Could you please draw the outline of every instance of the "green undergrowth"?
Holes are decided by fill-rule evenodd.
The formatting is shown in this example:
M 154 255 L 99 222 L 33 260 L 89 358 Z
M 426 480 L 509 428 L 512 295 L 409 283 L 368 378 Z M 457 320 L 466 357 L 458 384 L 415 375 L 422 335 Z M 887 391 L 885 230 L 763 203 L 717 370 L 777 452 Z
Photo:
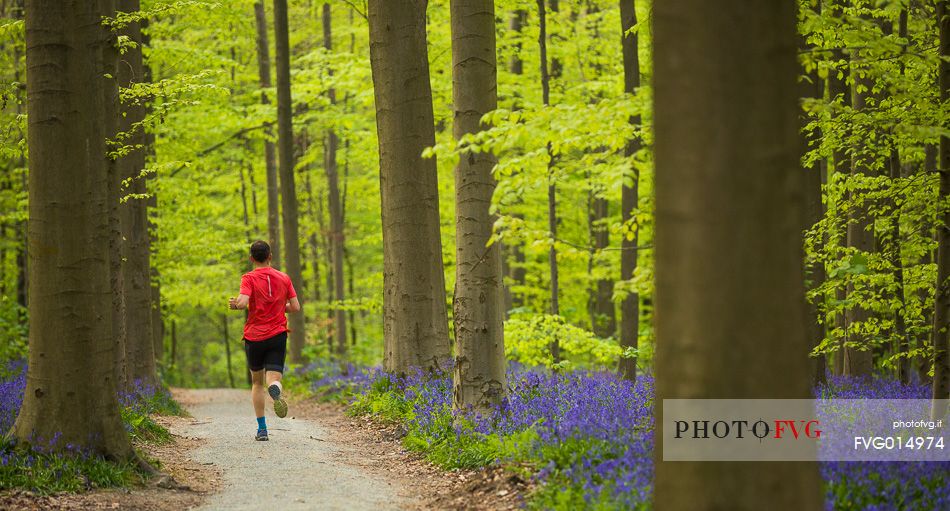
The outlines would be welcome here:
M 411 451 L 423 454 L 429 461 L 446 470 L 482 468 L 493 464 L 500 458 L 519 459 L 518 445 L 528 445 L 520 439 L 533 433 L 529 431 L 510 436 L 484 435 L 476 432 L 470 423 L 461 418 L 453 417 L 449 408 L 432 410 L 424 422 L 419 420 L 414 410 L 415 402 L 391 384 L 389 378 L 384 377 L 375 381 L 367 392 L 355 395 L 347 413 L 353 416 L 369 416 L 379 421 L 401 425 L 408 430 L 402 445 Z
M 142 483 L 146 477 L 133 462 L 113 462 L 98 456 L 83 455 L 79 453 L 41 452 L 32 447 L 15 445 L 5 441 L 0 447 L 0 489 L 22 489 L 43 495 L 61 492 L 81 492 L 98 488 L 125 487 Z
M 166 428 L 159 424 L 149 415 L 125 407 L 121 412 L 122 419 L 133 442 L 143 442 L 161 445 L 171 442 L 172 438 L 171 434 Z
M 426 459 L 444 470 L 477 469 L 498 464 L 524 480 L 529 480 L 545 465 L 567 467 L 576 463 L 589 453 L 603 450 L 602 442 L 591 438 L 566 440 L 559 443 L 547 444 L 540 442 L 536 428 L 532 427 L 504 434 L 484 434 L 476 430 L 474 424 L 463 417 L 453 415 L 449 404 L 433 405 L 432 395 L 423 395 L 426 387 L 440 393 L 448 390 L 438 386 L 446 383 L 415 384 L 405 391 L 390 376 L 380 375 L 368 385 L 354 386 L 346 384 L 346 378 L 334 378 L 334 368 L 320 368 L 290 377 L 291 384 L 297 391 L 321 400 L 348 404 L 346 414 L 356 417 L 369 417 L 379 422 L 398 426 L 406 431 L 401 443 L 408 450 L 423 455 Z M 527 497 L 526 508 L 540 510 L 617 509 L 617 503 L 605 492 L 592 497 L 584 486 L 554 472 L 546 484 L 540 485 Z
M 134 461 L 115 462 L 93 454 L 86 453 L 70 445 L 59 445 L 55 450 L 31 445 L 14 443 L 12 438 L 0 439 L 0 490 L 15 489 L 25 490 L 41 495 L 63 492 L 82 492 L 100 488 L 127 487 L 143 484 L 148 476 Z M 163 387 L 137 385 L 128 392 L 120 395 L 120 416 L 139 457 L 159 469 L 160 462 L 150 457 L 144 452 L 149 445 L 162 445 L 172 441 L 172 434 L 153 418 L 158 415 L 171 416 L 186 416 L 186 412 Z

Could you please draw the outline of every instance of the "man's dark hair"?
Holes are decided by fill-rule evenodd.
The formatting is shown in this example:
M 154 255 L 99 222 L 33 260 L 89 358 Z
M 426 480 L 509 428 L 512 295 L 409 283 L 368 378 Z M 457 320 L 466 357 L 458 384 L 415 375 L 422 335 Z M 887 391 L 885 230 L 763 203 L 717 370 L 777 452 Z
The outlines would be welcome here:
M 266 261 L 271 254 L 271 249 L 268 243 L 262 240 L 258 240 L 253 243 L 250 248 L 250 254 L 256 262 L 262 263 Z

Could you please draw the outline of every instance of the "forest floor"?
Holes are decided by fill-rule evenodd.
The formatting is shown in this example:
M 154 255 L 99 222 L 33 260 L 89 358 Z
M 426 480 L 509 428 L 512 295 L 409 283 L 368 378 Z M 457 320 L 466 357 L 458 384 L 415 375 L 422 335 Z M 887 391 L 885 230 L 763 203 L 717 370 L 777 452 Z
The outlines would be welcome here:
M 222 389 L 172 390 L 176 400 L 188 410 L 191 417 L 159 417 L 155 419 L 172 432 L 174 442 L 159 446 L 145 444 L 138 447 L 148 456 L 160 461 L 162 470 L 187 489 L 168 489 L 151 486 L 42 497 L 23 492 L 0 494 L 0 508 L 15 510 L 64 510 L 115 509 L 141 511 L 228 510 L 279 508 L 283 511 L 306 510 L 396 510 L 417 511 L 433 509 L 476 511 L 520 509 L 528 484 L 503 468 L 447 472 L 404 450 L 400 442 L 405 433 L 399 427 L 344 415 L 342 405 L 292 400 L 289 416 L 280 420 L 267 405 L 269 442 L 256 442 L 253 437 L 256 428 L 247 390 Z

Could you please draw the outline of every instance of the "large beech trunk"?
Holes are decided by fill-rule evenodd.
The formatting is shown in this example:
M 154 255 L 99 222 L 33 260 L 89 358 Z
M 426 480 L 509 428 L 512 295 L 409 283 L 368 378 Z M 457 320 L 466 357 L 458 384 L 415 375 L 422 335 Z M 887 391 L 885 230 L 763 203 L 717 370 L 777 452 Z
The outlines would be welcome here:
M 492 172 L 497 159 L 491 154 L 466 152 L 461 155 L 455 170 L 456 216 L 456 280 L 453 315 L 455 328 L 456 350 L 453 405 L 456 409 L 473 408 L 487 411 L 492 404 L 500 403 L 506 394 L 506 365 L 503 330 L 504 308 L 500 245 L 489 243 L 492 232 L 493 219 L 490 208 L 495 182 Z M 451 0 L 451 20 L 453 63 L 454 134 L 456 139 L 482 130 L 481 117 L 497 107 L 497 78 L 493 0 Z
M 115 376 L 113 372 L 112 309 L 109 261 L 109 195 L 106 138 L 106 100 L 117 101 L 118 97 L 106 95 L 110 78 L 103 77 L 104 60 L 115 41 L 114 35 L 102 26 L 102 17 L 115 15 L 115 2 L 67 2 L 31 0 L 26 4 L 27 88 L 29 124 L 29 231 L 30 255 L 29 302 L 30 334 L 29 366 L 23 402 L 12 432 L 19 441 L 43 444 L 56 438 L 58 448 L 71 444 L 114 459 L 129 460 L 135 456 L 119 415 Z
M 438 204 L 437 168 L 435 158 L 422 159 L 422 151 L 435 143 L 433 114 L 426 39 L 426 0 L 368 0 L 370 51 L 376 105 L 379 146 L 384 266 L 384 366 L 389 371 L 404 373 L 413 365 L 431 370 L 441 367 L 450 356 Z
M 654 55 L 656 198 L 656 329 L 657 447 L 662 445 L 663 398 L 808 398 L 811 394 L 809 347 L 803 326 L 804 304 L 801 234 L 804 178 L 799 163 L 795 1 L 749 2 L 738 0 L 671 0 L 654 4 Z M 654 508 L 660 510 L 768 509 L 801 511 L 823 509 L 817 462 L 663 462 L 663 449 L 657 449 L 656 458 Z

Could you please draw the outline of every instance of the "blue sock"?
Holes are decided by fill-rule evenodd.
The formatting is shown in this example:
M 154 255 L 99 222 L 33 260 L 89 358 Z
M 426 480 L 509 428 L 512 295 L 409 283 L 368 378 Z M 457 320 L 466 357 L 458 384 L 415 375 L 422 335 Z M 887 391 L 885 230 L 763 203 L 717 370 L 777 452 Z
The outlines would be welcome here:
M 257 418 L 258 425 L 258 429 L 261 430 L 267 430 L 266 426 L 265 417 L 262 416 Z

